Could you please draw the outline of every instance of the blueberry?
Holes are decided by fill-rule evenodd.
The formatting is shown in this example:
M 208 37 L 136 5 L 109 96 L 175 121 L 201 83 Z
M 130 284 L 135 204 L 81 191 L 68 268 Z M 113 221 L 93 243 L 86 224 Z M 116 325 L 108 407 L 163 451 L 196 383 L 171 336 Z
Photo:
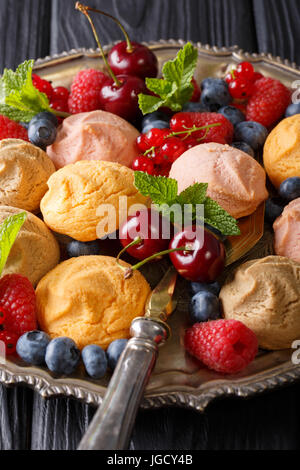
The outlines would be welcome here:
M 66 249 L 67 253 L 70 258 L 80 257 L 81 256 L 98 255 L 100 254 L 99 249 L 99 243 L 98 241 L 86 242 L 81 242 L 74 240 L 73 240 L 67 244 Z
M 41 365 L 45 363 L 45 356 L 47 347 L 51 340 L 51 338 L 45 333 L 41 331 L 32 331 L 24 334 L 20 337 L 17 343 L 17 352 L 21 359 L 22 359 L 29 364 L 36 365 Z
M 128 340 L 124 339 L 120 339 L 112 342 L 109 346 L 107 350 L 108 363 L 110 370 L 114 370 L 119 360 L 119 359 L 123 352 L 128 342 Z
M 55 125 L 49 120 L 45 119 L 41 119 L 39 120 L 31 121 L 29 125 L 28 134 L 30 140 L 32 144 L 45 150 L 47 146 L 53 144 L 56 138 L 57 134 L 57 129 Z
M 33 119 L 32 119 L 30 123 L 35 122 L 42 120 L 47 120 L 51 122 L 56 126 L 57 128 L 59 123 L 57 118 L 54 113 L 49 112 L 46 111 L 38 113 Z
M 212 111 L 217 111 L 221 107 L 228 105 L 232 100 L 232 98 L 229 92 L 227 83 L 221 79 L 213 79 L 205 85 L 201 97 L 201 103 Z
M 233 106 L 224 106 L 217 111 L 221 114 L 226 118 L 235 126 L 241 122 L 245 121 L 245 115 L 240 110 Z
M 233 142 L 231 145 L 231 146 L 240 150 L 244 152 L 245 153 L 249 154 L 250 156 L 254 158 L 255 157 L 255 153 L 253 149 L 247 143 L 243 142 Z
M 145 134 L 154 128 L 158 129 L 162 129 L 169 128 L 169 123 L 165 121 L 157 120 L 155 121 L 153 121 L 142 128 L 142 134 Z
M 148 114 L 142 118 L 142 127 L 146 127 L 154 121 L 163 121 L 167 123 L 169 123 L 170 119 L 166 114 L 160 111 L 155 111 L 155 112 Z
M 255 151 L 264 145 L 265 142 L 268 135 L 268 130 L 263 126 L 259 123 L 252 121 L 245 121 L 247 122 L 242 122 L 238 124 L 235 128 L 235 135 L 236 141 L 242 141 L 248 144 Z
M 203 105 L 202 103 L 198 102 L 188 102 L 184 104 L 182 110 L 184 112 L 209 112 L 209 108 Z
M 300 114 L 300 103 L 296 104 L 292 103 L 293 104 L 290 104 L 286 110 L 285 115 L 286 118 L 296 115 L 296 114 Z
M 287 203 L 281 199 L 283 198 L 274 197 L 276 198 L 270 198 L 266 201 L 265 212 L 265 219 L 272 225 L 275 221 L 282 213 L 286 204 Z
M 191 320 L 194 323 L 204 322 L 212 320 L 220 319 L 220 302 L 217 296 L 209 292 L 201 291 L 192 297 L 189 307 L 189 311 Z
M 300 178 L 298 177 L 291 177 L 282 182 L 279 189 L 279 196 L 288 201 L 291 201 L 300 197 Z
M 80 352 L 75 343 L 72 339 L 64 337 L 60 337 L 52 340 L 47 347 L 46 352 L 45 361 L 50 371 L 56 374 L 61 375 L 71 375 L 76 369 L 78 365 L 80 358 Z
M 215 82 L 216 78 L 212 77 L 209 77 L 205 79 L 201 82 L 201 90 L 205 90 L 203 89 L 210 86 Z
M 100 346 L 94 345 L 87 345 L 82 351 L 82 357 L 85 368 L 89 376 L 95 379 L 101 379 L 106 373 L 108 365 L 107 357 L 105 352 Z
M 189 290 L 192 296 L 200 292 L 209 292 L 217 296 L 219 295 L 221 288 L 220 284 L 217 282 L 209 284 L 204 283 L 192 282 L 191 281 L 189 288 Z

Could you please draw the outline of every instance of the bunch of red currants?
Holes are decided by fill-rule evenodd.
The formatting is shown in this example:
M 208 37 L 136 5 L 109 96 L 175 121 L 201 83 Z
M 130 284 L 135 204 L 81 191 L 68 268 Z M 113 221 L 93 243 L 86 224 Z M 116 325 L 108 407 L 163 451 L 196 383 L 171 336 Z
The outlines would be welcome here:
M 260 73 L 255 71 L 252 64 L 248 62 L 242 62 L 234 69 L 233 69 L 226 75 L 225 80 L 227 82 L 231 96 L 235 99 L 242 100 L 247 100 L 252 95 L 253 91 L 253 84 L 258 80 L 264 76 Z

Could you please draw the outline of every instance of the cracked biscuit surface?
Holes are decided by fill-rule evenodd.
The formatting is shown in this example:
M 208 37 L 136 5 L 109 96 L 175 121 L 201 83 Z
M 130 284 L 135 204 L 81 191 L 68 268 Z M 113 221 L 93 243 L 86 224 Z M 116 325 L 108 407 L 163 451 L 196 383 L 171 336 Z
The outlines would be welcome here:
M 73 258 L 60 264 L 44 277 L 40 282 L 36 290 L 38 319 L 40 327 L 52 337 L 66 336 L 72 338 L 81 349 L 90 344 L 96 344 L 106 349 L 114 339 L 128 338 L 131 322 L 136 317 L 144 315 L 145 304 L 150 292 L 150 287 L 145 279 L 139 271 L 134 271 L 133 276 L 125 281 L 123 270 L 117 264 L 115 258 L 102 256 L 89 256 L 85 257 Z M 127 263 L 121 262 L 123 266 L 130 267 Z
M 32 212 L 38 212 L 40 207 L 40 201 L 47 191 L 47 182 L 49 178 L 55 171 L 54 164 L 45 152 L 37 147 L 27 142 L 17 139 L 5 139 L 0 142 L 0 205 L 6 205 L 20 208 Z
M 252 330 L 257 336 L 261 348 L 271 350 L 290 349 L 294 340 L 300 339 L 300 264 L 284 257 L 276 256 L 270 256 L 265 258 L 246 262 L 233 273 L 222 288 L 220 295 L 225 318 L 239 320 Z
M 100 161 L 82 161 L 64 167 L 52 175 L 48 182 L 49 189 L 41 202 L 41 210 L 46 224 L 54 231 L 71 237 L 79 241 L 86 242 L 101 238 L 108 233 L 114 233 L 119 227 L 120 223 L 126 219 L 130 207 L 136 204 L 147 205 L 147 199 L 138 192 L 134 185 L 134 172 L 125 166 L 110 162 Z M 118 199 L 123 195 L 123 200 Z

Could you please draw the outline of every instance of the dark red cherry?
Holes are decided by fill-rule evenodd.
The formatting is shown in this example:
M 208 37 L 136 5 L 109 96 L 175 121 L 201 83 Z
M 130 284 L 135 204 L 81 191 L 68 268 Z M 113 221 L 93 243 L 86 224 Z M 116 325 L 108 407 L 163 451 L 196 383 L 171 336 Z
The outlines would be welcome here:
M 119 75 L 117 78 L 121 85 L 116 84 L 112 78 L 108 78 L 105 82 L 100 92 L 100 105 L 103 110 L 117 115 L 129 121 L 136 119 L 140 112 L 138 104 L 138 95 L 141 93 L 147 93 L 146 85 L 143 80 L 138 77 L 123 75 Z
M 108 61 L 111 68 L 116 75 L 120 75 L 124 74 L 137 76 L 143 79 L 147 77 L 154 78 L 158 75 L 158 61 L 154 53 L 147 47 L 141 44 L 135 42 L 131 42 L 131 50 L 128 49 L 128 45 L 126 40 L 115 45 L 111 50 L 108 57 Z
M 139 260 L 143 260 L 159 252 L 166 250 L 168 247 L 172 231 L 172 227 L 169 221 L 161 216 L 161 214 L 153 210 L 149 209 L 138 212 L 135 216 L 129 217 L 125 223 L 121 227 L 119 231 L 119 236 L 121 244 L 126 247 L 138 237 L 142 240 L 134 246 L 130 247 L 127 251 L 130 255 Z
M 224 269 L 225 263 L 225 248 L 222 242 L 211 232 L 202 227 L 198 227 L 199 235 L 195 227 L 190 226 L 175 235 L 175 237 L 170 241 L 169 249 L 175 249 L 186 246 L 189 250 L 173 252 L 169 255 L 172 262 L 179 274 L 186 279 L 194 282 L 209 283 L 214 282 Z M 204 232 L 201 239 L 200 231 Z
M 192 80 L 192 84 L 194 88 L 193 94 L 190 100 L 192 102 L 199 102 L 201 97 L 201 91 L 200 87 L 196 81 L 194 77 Z

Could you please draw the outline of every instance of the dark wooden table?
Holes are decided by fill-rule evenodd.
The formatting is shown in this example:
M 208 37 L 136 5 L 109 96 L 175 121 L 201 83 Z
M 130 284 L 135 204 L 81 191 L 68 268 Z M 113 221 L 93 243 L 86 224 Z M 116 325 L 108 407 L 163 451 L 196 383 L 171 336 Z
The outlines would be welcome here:
M 121 19 L 133 38 L 139 41 L 178 38 L 221 46 L 238 45 L 249 52 L 268 52 L 294 61 L 300 65 L 300 0 L 86 0 L 90 5 L 112 13 Z M 210 405 L 206 412 L 202 414 L 180 409 L 167 409 L 140 412 L 135 427 L 131 447 L 137 450 L 246 449 L 298 449 L 300 445 L 300 385 L 296 384 L 285 389 L 247 400 L 237 399 L 224 399 Z M 24 59 L 41 57 L 79 47 L 95 47 L 94 41 L 85 18 L 74 10 L 75 0 L 0 0 L 0 56 L 1 70 L 5 67 L 14 67 Z M 23 388 L 6 388 L 0 385 L 0 449 L 75 449 L 94 412 L 92 408 L 70 399 L 53 399 L 46 401 L 30 390 Z M 103 43 L 106 44 L 121 38 L 118 28 L 100 16 L 96 22 Z

